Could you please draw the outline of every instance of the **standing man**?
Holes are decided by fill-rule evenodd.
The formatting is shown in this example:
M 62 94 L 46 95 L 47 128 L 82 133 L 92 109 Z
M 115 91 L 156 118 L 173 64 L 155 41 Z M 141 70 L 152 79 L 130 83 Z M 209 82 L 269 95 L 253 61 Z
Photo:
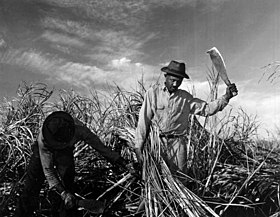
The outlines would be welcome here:
M 130 168 L 126 164 L 125 160 L 116 152 L 112 151 L 109 147 L 105 146 L 97 136 L 93 132 L 77 119 L 73 119 L 70 114 L 63 111 L 56 111 L 49 115 L 45 120 L 41 129 L 37 140 L 32 147 L 33 153 L 30 160 L 25 179 L 25 183 L 23 191 L 19 199 L 15 213 L 15 217 L 29 217 L 33 216 L 38 204 L 39 193 L 43 183 L 46 178 L 50 188 L 56 192 L 56 195 L 60 196 L 52 205 L 52 216 L 68 217 L 75 216 L 76 201 L 75 200 L 73 185 L 74 183 L 75 169 L 73 152 L 75 144 L 80 141 L 84 141 L 84 143 L 89 145 L 96 150 L 109 161 L 124 168 Z
M 176 173 L 178 170 L 186 174 L 191 165 L 192 157 L 192 151 L 193 147 L 187 147 L 187 131 L 189 124 L 189 115 L 191 114 L 203 116 L 210 116 L 215 114 L 219 111 L 223 110 L 233 96 L 232 92 L 238 92 L 235 83 L 228 87 L 227 87 L 225 95 L 214 101 L 208 103 L 200 99 L 194 97 L 188 92 L 179 88 L 184 78 L 189 79 L 189 77 L 186 73 L 185 64 L 177 61 L 171 61 L 168 66 L 161 69 L 164 73 L 165 79 L 164 85 L 157 84 L 148 89 L 145 95 L 143 104 L 140 111 L 138 125 L 136 131 L 135 150 L 137 158 L 140 164 L 143 162 L 143 157 L 142 153 L 144 144 L 148 134 L 152 122 L 158 126 L 160 131 L 160 136 L 165 144 L 161 151 L 164 158 L 172 173 Z

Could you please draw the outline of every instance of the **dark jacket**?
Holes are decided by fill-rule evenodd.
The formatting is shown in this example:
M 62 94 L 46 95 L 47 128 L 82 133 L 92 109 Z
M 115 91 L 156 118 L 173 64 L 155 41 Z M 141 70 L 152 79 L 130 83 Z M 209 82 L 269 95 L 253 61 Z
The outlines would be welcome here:
M 85 145 L 88 144 L 97 151 L 104 157 L 108 160 L 113 163 L 117 161 L 120 157 L 119 153 L 113 151 L 108 147 L 103 144 L 97 135 L 96 135 L 87 127 L 81 122 L 75 118 L 75 134 L 72 140 L 68 143 L 66 148 L 72 148 L 74 151 L 74 146 L 78 141 L 83 141 Z M 42 131 L 41 129 L 37 141 L 38 141 L 40 157 L 44 173 L 47 180 L 50 188 L 54 188 L 60 193 L 65 190 L 57 172 L 55 168 L 54 161 L 54 154 L 55 150 L 51 149 L 45 141 L 43 137 Z

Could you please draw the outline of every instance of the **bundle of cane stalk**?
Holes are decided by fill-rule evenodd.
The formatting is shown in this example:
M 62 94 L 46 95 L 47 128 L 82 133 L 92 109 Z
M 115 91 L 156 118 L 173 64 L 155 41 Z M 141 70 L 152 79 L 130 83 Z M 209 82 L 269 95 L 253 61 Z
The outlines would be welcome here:
M 142 196 L 145 203 L 145 214 L 150 217 L 157 216 L 188 216 L 192 217 L 207 216 L 218 216 L 207 204 L 191 191 L 183 185 L 181 181 L 172 175 L 169 169 L 161 155 L 161 146 L 162 146 L 158 131 L 156 127 L 152 127 L 147 144 L 145 145 L 144 152 L 143 177 L 144 187 Z

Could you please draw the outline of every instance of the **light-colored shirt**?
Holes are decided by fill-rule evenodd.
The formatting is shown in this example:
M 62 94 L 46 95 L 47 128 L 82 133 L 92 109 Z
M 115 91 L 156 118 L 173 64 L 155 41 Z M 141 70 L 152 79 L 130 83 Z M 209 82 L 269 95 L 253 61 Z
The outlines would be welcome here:
M 98 137 L 98 136 L 91 132 L 92 131 L 83 124 L 83 123 L 76 119 L 74 119 L 75 123 L 75 133 L 73 138 L 66 147 L 69 148 L 74 148 L 74 146 L 77 142 L 82 141 L 89 145 L 97 151 L 104 157 L 111 162 L 116 162 L 120 156 L 118 152 L 114 152 L 108 147 L 104 145 Z M 54 154 L 55 150 L 50 149 L 45 141 L 43 137 L 42 131 L 41 129 L 37 140 L 38 142 L 40 157 L 44 173 L 47 180 L 50 188 L 58 186 L 63 186 L 60 180 L 59 175 L 55 169 L 54 160 Z
M 135 143 L 135 148 L 139 148 L 142 149 L 144 143 L 152 121 L 158 126 L 161 132 L 165 134 L 182 135 L 186 134 L 189 124 L 189 115 L 191 114 L 203 116 L 209 116 L 213 115 L 224 108 L 228 103 L 228 99 L 224 96 L 214 101 L 208 103 L 200 99 L 194 97 L 188 92 L 184 90 L 179 89 L 173 93 L 170 94 L 165 85 L 156 84 L 147 90 L 146 95 L 145 93 L 144 101 L 140 110 L 139 117 L 138 125 L 136 130 Z

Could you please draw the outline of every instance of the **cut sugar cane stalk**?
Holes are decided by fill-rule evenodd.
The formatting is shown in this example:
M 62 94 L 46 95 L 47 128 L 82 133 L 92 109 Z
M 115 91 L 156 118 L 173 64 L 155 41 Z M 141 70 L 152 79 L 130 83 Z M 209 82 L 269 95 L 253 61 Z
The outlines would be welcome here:
M 130 178 L 133 177 L 129 172 L 128 174 L 127 174 L 121 179 L 112 186 L 109 188 L 104 192 L 102 192 L 104 193 L 100 195 L 97 199 L 98 200 L 101 198 L 108 192 L 114 188 L 118 186 L 126 181 Z

